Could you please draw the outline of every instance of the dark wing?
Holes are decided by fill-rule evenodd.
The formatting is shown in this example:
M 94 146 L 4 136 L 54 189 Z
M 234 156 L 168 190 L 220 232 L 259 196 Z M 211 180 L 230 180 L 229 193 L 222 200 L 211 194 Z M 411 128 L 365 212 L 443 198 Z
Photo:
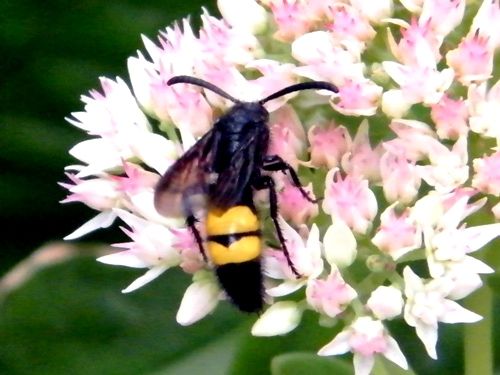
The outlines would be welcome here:
M 206 204 L 206 195 L 208 191 L 209 178 L 212 167 L 214 151 L 218 138 L 215 132 L 210 131 L 199 140 L 188 150 L 167 170 L 158 183 L 155 189 L 154 202 L 156 210 L 162 215 L 176 217 L 193 215 L 198 209 L 203 208 Z
M 233 156 L 229 167 L 218 174 L 217 184 L 213 186 L 214 192 L 211 196 L 211 203 L 218 207 L 229 207 L 242 201 L 242 197 L 246 192 L 255 168 L 255 159 L 257 150 L 257 146 L 255 141 L 255 137 L 250 137 Z

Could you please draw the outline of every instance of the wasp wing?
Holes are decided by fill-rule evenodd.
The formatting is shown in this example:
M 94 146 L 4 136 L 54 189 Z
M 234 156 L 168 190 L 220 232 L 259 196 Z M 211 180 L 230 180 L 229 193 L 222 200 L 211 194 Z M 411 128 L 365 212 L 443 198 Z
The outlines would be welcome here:
M 255 169 L 255 158 L 257 154 L 255 137 L 250 137 L 233 156 L 229 167 L 219 173 L 216 184 L 211 186 L 214 193 L 210 194 L 211 203 L 218 207 L 229 207 L 242 201 L 242 197 L 246 194 L 249 187 L 252 175 Z
M 186 216 L 191 216 L 200 209 L 205 207 L 209 181 L 210 173 L 212 169 L 214 150 L 217 137 L 213 131 L 209 131 L 188 150 L 167 170 L 158 183 L 155 189 L 154 202 L 156 210 L 162 215 L 175 217 Z

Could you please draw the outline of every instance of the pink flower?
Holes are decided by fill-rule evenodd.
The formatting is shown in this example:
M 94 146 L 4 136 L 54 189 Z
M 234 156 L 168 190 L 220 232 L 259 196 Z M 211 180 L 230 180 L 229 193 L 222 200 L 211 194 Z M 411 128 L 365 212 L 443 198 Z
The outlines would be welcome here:
M 278 31 L 273 35 L 277 40 L 286 41 L 291 41 L 310 30 L 314 24 L 314 20 L 323 12 L 324 5 L 321 5 L 321 1 L 314 1 L 308 4 L 299 1 L 291 0 L 271 0 L 269 6 L 275 22 L 278 27 Z
M 101 263 L 126 266 L 136 268 L 150 268 L 143 276 L 138 278 L 126 288 L 122 292 L 127 293 L 133 291 L 143 286 L 157 277 L 169 268 L 180 264 L 181 256 L 177 251 L 173 249 L 172 242 L 173 237 L 167 228 L 162 225 L 148 222 L 123 210 L 117 210 L 117 215 L 129 225 L 132 230 L 124 229 L 124 231 L 132 240 L 132 242 L 116 244 L 113 246 L 128 249 L 117 253 L 103 256 L 98 259 Z
M 355 176 L 347 175 L 343 178 L 338 169 L 331 169 L 326 176 L 324 200 L 322 207 L 326 214 L 341 218 L 351 229 L 359 233 L 366 233 L 371 226 L 372 221 L 377 212 L 377 202 L 373 193 L 368 186 L 368 181 Z
M 487 194 L 491 194 L 496 196 L 500 196 L 500 150 L 488 156 L 485 155 L 483 158 L 477 158 L 473 160 L 474 174 L 472 185 L 480 191 Z
M 358 81 L 348 79 L 339 87 L 338 100 L 333 102 L 332 103 L 332 107 L 339 112 L 346 115 L 361 116 L 370 116 L 375 114 L 378 106 L 378 102 L 381 96 L 383 89 L 371 81 L 366 79 Z
M 196 137 L 203 135 L 212 126 L 212 110 L 207 101 L 198 88 L 191 85 L 178 85 L 172 88 L 166 85 L 165 81 L 152 83 L 153 96 L 157 98 L 164 98 L 163 104 L 168 110 L 168 114 L 170 118 L 180 130 L 184 141 L 186 132 Z
M 392 53 L 398 61 L 406 65 L 411 66 L 421 65 L 422 60 L 422 56 L 418 56 L 418 53 L 425 51 L 427 59 L 436 63 L 441 57 L 439 50 L 441 44 L 441 40 L 432 29 L 429 20 L 425 22 L 418 21 L 413 17 L 410 24 L 401 20 L 392 20 L 401 27 L 401 38 L 398 43 L 390 31 L 388 35 L 389 37 L 388 42 Z
M 402 210 L 398 208 L 396 202 L 383 211 L 380 217 L 380 225 L 372 239 L 372 243 L 376 245 L 381 251 L 390 255 L 395 260 L 409 252 L 420 247 L 422 243 L 422 236 L 421 231 L 416 224 L 414 220 L 410 215 L 410 210 L 406 209 Z
M 415 163 L 408 161 L 405 155 L 400 153 L 403 150 L 396 150 L 400 152 L 397 153 L 389 151 L 383 154 L 380 160 L 380 171 L 384 195 L 389 202 L 394 202 L 398 201 L 404 203 L 410 203 L 417 196 L 421 181 L 420 176 L 416 173 L 417 169 Z
M 331 31 L 335 39 L 342 40 L 351 39 L 358 42 L 367 42 L 374 38 L 376 34 L 375 30 L 371 26 L 366 18 L 354 7 L 340 3 L 338 3 L 328 6 L 328 12 L 327 16 L 332 23 L 326 25 L 326 28 Z
M 470 28 L 469 35 L 476 34 L 482 37 L 488 38 L 490 47 L 492 49 L 497 49 L 500 45 L 500 4 L 499 0 L 486 0 L 481 3 L 480 7 L 472 21 L 472 24 Z
M 173 236 L 172 247 L 180 253 L 182 258 L 180 265 L 184 272 L 192 274 L 206 267 L 206 265 L 192 232 L 189 228 L 169 228 Z
M 461 135 L 466 135 L 469 129 L 467 121 L 469 115 L 466 101 L 460 99 L 456 100 L 451 98 L 445 94 L 438 103 L 431 105 L 431 117 L 436 126 L 436 132 L 440 138 L 457 140 Z
M 79 178 L 73 174 L 67 172 L 67 176 L 74 184 L 62 183 L 59 184 L 70 191 L 70 194 L 60 203 L 81 202 L 96 210 L 104 211 L 119 206 L 121 195 L 118 189 L 118 185 L 114 179 L 109 176 L 102 178 L 96 178 L 84 180 Z
M 275 92 L 277 88 L 286 87 L 296 83 L 296 78 L 294 73 L 295 65 L 288 63 L 280 63 L 274 60 L 268 59 L 260 59 L 246 64 L 246 68 L 251 69 L 255 69 L 263 75 L 249 82 L 250 87 L 248 91 L 253 92 L 251 96 L 246 94 L 240 97 L 240 99 L 255 100 L 259 100 Z M 294 93 L 281 97 L 266 103 L 267 110 L 271 112 L 279 118 L 288 116 L 292 117 L 295 115 L 286 113 L 280 114 L 275 114 L 274 111 L 284 105 L 290 99 L 294 97 L 298 93 Z M 289 106 L 287 110 L 293 112 L 292 108 Z M 302 128 L 300 131 L 303 136 L 304 133 Z M 299 120 L 295 120 L 300 124 Z
M 199 32 L 199 40 L 201 52 L 201 56 L 199 56 L 195 59 L 199 64 L 216 65 L 221 65 L 225 67 L 236 65 L 244 65 L 252 61 L 260 48 L 258 40 L 248 29 L 232 27 L 225 21 L 209 15 L 205 9 L 201 17 L 202 21 L 202 27 Z
M 356 291 L 344 281 L 339 271 L 333 269 L 329 276 L 325 279 L 313 279 L 308 282 L 306 290 L 306 295 L 309 305 L 321 313 L 333 318 L 345 310 L 351 301 L 358 296 L 357 295 Z
M 294 110 L 289 106 L 284 106 L 272 114 L 270 127 L 271 139 L 268 151 L 268 155 L 275 155 L 276 154 L 280 156 L 296 170 L 298 166 L 298 158 L 305 148 L 304 140 L 305 136 L 304 130 L 298 117 Z
M 331 82 L 341 87 L 346 80 L 352 80 L 358 82 L 362 82 L 367 79 L 364 76 L 364 66 L 360 61 L 361 50 L 359 44 L 345 43 L 340 43 L 328 31 L 314 31 L 303 35 L 296 39 L 292 44 L 291 49 L 292 56 L 303 65 L 295 68 L 296 74 L 315 80 L 323 80 Z
M 489 137 L 500 139 L 500 128 L 498 125 L 498 120 L 500 117 L 500 81 L 498 81 L 487 91 L 487 85 L 484 83 L 478 86 L 473 85 L 469 88 L 468 95 L 470 116 L 469 120 L 470 128 L 473 132 Z
M 420 176 L 430 185 L 434 187 L 439 192 L 449 192 L 460 186 L 469 178 L 469 174 L 467 146 L 467 137 L 461 136 L 449 151 L 444 145 L 437 142 L 429 149 L 428 155 L 431 165 L 419 166 L 418 168 Z
M 264 254 L 264 271 L 271 279 L 284 281 L 276 285 L 272 285 L 265 291 L 272 296 L 281 296 L 290 294 L 304 286 L 309 278 L 316 278 L 323 270 L 323 260 L 321 256 L 321 243 L 319 237 L 319 231 L 316 225 L 313 225 L 305 241 L 299 233 L 280 217 L 279 221 L 286 243 L 291 262 L 301 277 L 300 279 L 293 273 L 282 250 L 267 249 Z
M 455 29 L 462 21 L 464 14 L 466 4 L 466 0 L 434 0 L 432 1 L 424 1 L 421 14 L 420 13 L 419 23 L 422 24 L 428 22 L 431 29 L 435 33 L 441 38 L 445 37 L 449 33 Z
M 450 86 L 453 80 L 453 71 L 448 68 L 438 71 L 435 65 L 434 59 L 428 46 L 422 45 L 419 52 L 421 63 L 414 65 L 405 65 L 390 61 L 384 61 L 382 64 L 385 71 L 399 86 L 403 97 L 408 104 L 423 103 L 427 105 L 437 103 L 443 94 Z
M 119 78 L 115 81 L 102 77 L 101 82 L 103 93 L 92 90 L 89 97 L 83 95 L 82 100 L 86 103 L 85 112 L 72 112 L 73 119 L 66 119 L 72 124 L 87 131 L 89 135 L 93 135 L 98 137 L 80 142 L 70 150 L 70 154 L 87 165 L 78 167 L 78 177 L 84 177 L 99 173 L 122 165 L 123 161 L 138 157 L 151 167 L 162 173 L 172 161 L 175 155 L 174 146 L 172 142 L 157 134 L 153 133 L 145 116 L 140 109 L 125 82 Z
M 159 180 L 159 175 L 145 170 L 139 166 L 135 164 L 131 163 L 124 163 L 123 168 L 126 176 L 112 176 L 111 178 L 115 181 L 117 185 L 117 189 L 121 192 L 130 196 L 140 193 L 143 189 L 154 188 Z
M 473 82 L 480 82 L 489 78 L 493 68 L 493 55 L 494 51 L 489 47 L 488 37 L 484 37 L 474 34 L 463 39 L 456 49 L 449 51 L 446 56 L 447 64 L 454 69 L 458 79 L 463 85 L 469 85 Z
M 117 182 L 117 188 L 122 194 L 122 199 L 118 208 L 125 208 L 136 214 L 146 219 L 158 223 L 167 224 L 172 224 L 173 220 L 164 217 L 157 212 L 154 206 L 154 189 L 159 179 L 159 175 L 145 170 L 133 163 L 124 163 L 124 168 L 125 176 L 111 176 Z
M 436 135 L 430 126 L 423 122 L 414 120 L 398 119 L 393 119 L 389 126 L 397 136 L 397 138 L 384 142 L 383 145 L 386 150 L 395 154 L 404 154 L 409 161 L 416 162 L 425 159 L 428 155 L 432 147 L 443 147 L 440 143 L 436 141 Z
M 389 360 L 404 369 L 408 368 L 407 362 L 396 341 L 389 334 L 381 322 L 366 316 L 358 318 L 348 327 L 340 333 L 329 343 L 319 350 L 318 354 L 324 356 L 337 355 L 352 351 L 354 354 L 353 362 L 356 375 L 369 375 L 374 364 L 374 355 L 381 354 Z
M 342 160 L 342 167 L 348 174 L 355 175 L 368 179 L 371 182 L 377 182 L 381 180 L 380 167 L 382 147 L 379 145 L 373 149 L 370 143 L 368 120 L 364 119 L 360 124 L 348 152 L 343 155 Z
M 338 166 L 342 157 L 350 147 L 351 142 L 351 138 L 346 128 L 342 126 L 337 127 L 333 124 L 325 126 L 314 125 L 310 127 L 307 135 L 310 145 L 310 153 L 311 157 L 310 164 L 315 167 L 326 167 L 330 169 Z
M 281 215 L 285 220 L 290 221 L 297 226 L 308 222 L 313 218 L 317 216 L 319 211 L 317 203 L 313 203 L 306 199 L 298 188 L 290 182 L 288 178 L 284 176 L 286 178 L 281 178 L 283 185 L 278 193 L 279 209 Z M 303 187 L 311 199 L 315 199 L 315 196 L 312 190 L 312 184 Z
M 140 51 L 137 57 L 128 58 L 129 73 L 134 93 L 141 105 L 149 115 L 163 121 L 168 121 L 170 117 L 168 112 L 169 106 L 167 102 L 172 90 L 166 85 L 167 80 L 175 74 L 192 74 L 195 62 L 195 58 L 200 52 L 200 46 L 186 18 L 182 23 L 182 27 L 178 24 L 166 28 L 158 38 L 159 46 L 143 35 L 143 42 L 152 61 L 147 60 Z
M 123 207 L 126 198 L 119 190 L 117 182 L 110 175 L 105 175 L 99 178 L 85 179 L 81 179 L 73 174 L 67 173 L 68 178 L 71 180 L 72 184 L 68 183 L 60 183 L 61 186 L 67 189 L 71 193 L 60 203 L 81 202 L 94 209 L 101 211 L 98 215 L 88 221 L 64 238 L 67 240 L 72 240 L 83 236 L 97 229 L 109 227 L 114 221 L 117 215 L 113 210 L 113 208 Z

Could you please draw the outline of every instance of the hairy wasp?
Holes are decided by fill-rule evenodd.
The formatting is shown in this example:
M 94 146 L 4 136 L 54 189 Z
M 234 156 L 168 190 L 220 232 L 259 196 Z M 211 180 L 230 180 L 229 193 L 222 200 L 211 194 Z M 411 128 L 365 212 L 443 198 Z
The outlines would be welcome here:
M 155 191 L 155 206 L 162 215 L 169 216 L 183 215 L 196 240 L 203 258 L 208 261 L 202 237 L 195 224 L 201 211 L 205 213 L 206 246 L 220 284 L 233 304 L 244 312 L 259 312 L 263 306 L 263 280 L 260 258 L 262 248 L 260 222 L 253 200 L 254 190 L 267 189 L 269 193 L 270 215 L 275 227 L 276 234 L 291 270 L 298 278 L 299 275 L 290 258 L 278 220 L 278 201 L 273 179 L 261 171 L 281 171 L 288 174 L 294 184 L 307 199 L 311 200 L 303 188 L 295 171 L 280 156 L 267 154 L 270 137 L 268 125 L 269 114 L 263 105 L 268 101 L 295 91 L 310 89 L 339 91 L 334 85 L 326 82 L 314 81 L 295 84 L 278 91 L 259 101 L 247 102 L 238 100 L 211 83 L 189 76 L 176 76 L 167 81 L 168 86 L 180 83 L 196 85 L 212 91 L 235 104 L 213 124 L 213 128 L 202 137 L 175 162 L 160 179 Z

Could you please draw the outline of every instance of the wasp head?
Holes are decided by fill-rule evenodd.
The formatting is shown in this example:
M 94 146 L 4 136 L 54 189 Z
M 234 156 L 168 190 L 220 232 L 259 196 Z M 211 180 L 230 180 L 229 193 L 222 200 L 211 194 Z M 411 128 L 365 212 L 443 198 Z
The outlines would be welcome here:
M 270 115 L 263 105 L 257 102 L 237 102 L 229 111 L 219 118 L 218 125 L 222 131 L 228 134 L 231 133 L 241 133 L 248 129 L 255 128 L 267 123 Z

